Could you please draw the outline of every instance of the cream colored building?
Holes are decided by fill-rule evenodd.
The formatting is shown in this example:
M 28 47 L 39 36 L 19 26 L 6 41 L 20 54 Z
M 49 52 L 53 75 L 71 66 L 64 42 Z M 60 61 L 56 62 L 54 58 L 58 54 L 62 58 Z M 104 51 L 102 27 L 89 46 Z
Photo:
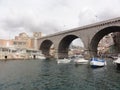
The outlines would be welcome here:
M 4 46 L 5 47 L 12 47 L 19 48 L 23 48 L 36 49 L 37 45 L 37 39 L 40 38 L 41 38 L 41 32 L 33 32 L 33 36 L 31 38 L 28 34 L 27 36 L 27 33 L 21 33 L 17 36 L 15 36 L 15 38 L 10 40 L 0 39 L 0 47 Z
M 5 59 L 6 56 L 8 59 L 20 58 L 18 57 L 12 57 L 17 55 L 14 54 L 18 54 L 13 51 L 15 50 L 16 51 L 23 50 L 21 51 L 28 50 L 37 50 L 36 46 L 37 48 L 37 39 L 40 38 L 41 38 L 41 32 L 34 32 L 32 37 L 31 38 L 28 34 L 27 36 L 27 33 L 21 33 L 17 36 L 14 37 L 16 38 L 9 40 L 0 39 L 0 59 Z M 26 54 L 25 56 L 27 56 Z

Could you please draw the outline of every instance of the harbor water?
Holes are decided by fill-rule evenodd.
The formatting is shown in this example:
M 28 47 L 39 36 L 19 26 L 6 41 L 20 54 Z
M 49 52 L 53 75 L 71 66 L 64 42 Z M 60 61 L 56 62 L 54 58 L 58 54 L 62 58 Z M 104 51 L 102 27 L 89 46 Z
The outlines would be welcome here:
M 100 68 L 93 69 L 88 65 L 77 65 L 77 66 L 72 63 L 66 64 L 57 64 L 56 60 L 12 60 L 8 61 L 0 61 L 0 90 L 120 90 L 120 71 L 116 69 L 111 60 L 107 60 L 107 66 Z

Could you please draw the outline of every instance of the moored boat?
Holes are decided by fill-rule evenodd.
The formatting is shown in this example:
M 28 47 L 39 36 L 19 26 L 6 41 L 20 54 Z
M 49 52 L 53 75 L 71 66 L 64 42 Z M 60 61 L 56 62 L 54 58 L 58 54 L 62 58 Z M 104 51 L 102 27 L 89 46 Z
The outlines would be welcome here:
M 76 64 L 88 64 L 88 60 L 86 60 L 83 58 L 77 58 L 79 59 L 75 59 L 74 62 Z
M 45 59 L 47 58 L 43 55 L 37 55 L 36 58 L 39 59 Z
M 63 58 L 65 59 L 57 59 L 57 62 L 58 64 L 63 63 L 63 64 L 70 63 L 71 60 L 69 59 Z
M 90 65 L 93 67 L 102 67 L 106 65 L 107 65 L 105 60 L 104 59 L 96 58 L 92 58 L 90 61 Z
M 120 68 L 120 57 L 118 57 L 117 60 L 113 61 L 113 63 L 118 67 L 116 68 Z

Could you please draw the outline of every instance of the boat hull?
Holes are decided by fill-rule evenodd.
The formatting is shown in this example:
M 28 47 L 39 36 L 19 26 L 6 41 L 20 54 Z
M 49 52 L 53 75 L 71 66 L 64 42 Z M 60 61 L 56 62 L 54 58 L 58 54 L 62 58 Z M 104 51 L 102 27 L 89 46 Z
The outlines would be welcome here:
M 92 58 L 90 62 L 91 67 L 104 67 L 106 65 L 106 61 L 104 60 L 98 59 L 96 58 Z
M 71 60 L 67 59 L 58 59 L 57 62 L 59 65 L 60 63 L 63 64 L 70 63 Z
M 120 69 L 120 57 L 118 57 L 118 59 L 112 62 L 116 65 L 117 69 Z
M 88 60 L 80 59 L 76 60 L 73 62 L 76 64 L 88 64 Z

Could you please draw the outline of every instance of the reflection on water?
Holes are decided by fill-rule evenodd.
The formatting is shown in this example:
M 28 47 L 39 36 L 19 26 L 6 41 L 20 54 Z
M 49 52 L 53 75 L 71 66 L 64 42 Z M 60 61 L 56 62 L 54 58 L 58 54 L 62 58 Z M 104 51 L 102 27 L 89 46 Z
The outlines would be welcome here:
M 12 61 L 0 62 L 0 90 L 120 90 L 120 72 L 115 69 L 114 66 L 111 61 L 108 61 L 108 63 L 106 67 L 94 69 L 90 68 L 89 65 L 82 65 L 76 66 L 73 64 L 57 64 L 55 60 L 25 60 L 21 61 L 19 60 L 15 60 L 17 61 Z

